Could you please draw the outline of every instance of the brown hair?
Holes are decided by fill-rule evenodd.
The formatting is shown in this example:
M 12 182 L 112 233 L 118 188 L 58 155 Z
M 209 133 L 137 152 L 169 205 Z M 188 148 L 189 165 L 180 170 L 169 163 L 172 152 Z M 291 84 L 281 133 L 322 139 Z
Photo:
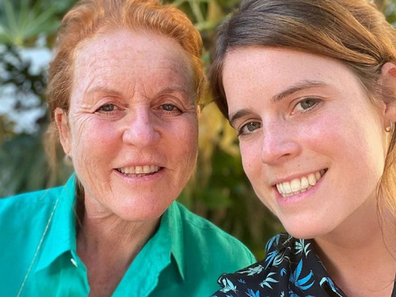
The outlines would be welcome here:
M 396 35 L 395 30 L 386 20 L 383 14 L 377 10 L 374 4 L 367 0 L 246 0 L 241 3 L 240 9 L 221 25 L 219 29 L 214 58 L 210 72 L 210 82 L 215 101 L 221 112 L 228 118 L 228 108 L 223 83 L 222 73 L 225 59 L 228 52 L 238 48 L 252 46 L 256 47 L 265 46 L 295 49 L 336 59 L 348 66 L 360 80 L 371 99 L 380 97 L 377 82 L 383 65 L 387 62 L 396 63 Z M 393 180 L 396 172 L 394 162 L 396 154 L 395 145 L 395 134 L 392 130 L 392 137 L 385 164 L 385 170 L 379 185 L 380 197 L 388 197 L 384 202 L 396 214 L 396 191 Z M 388 102 L 396 99 L 394 93 L 389 95 Z
M 194 98 L 198 102 L 202 95 L 205 83 L 204 75 L 200 57 L 202 42 L 200 35 L 186 15 L 175 7 L 168 5 L 162 5 L 156 0 L 81 0 L 63 18 L 58 34 L 55 56 L 49 68 L 47 91 L 47 98 L 51 119 L 51 123 L 48 131 L 47 148 L 52 166 L 56 166 L 56 146 L 59 140 L 58 132 L 53 118 L 55 109 L 59 107 L 68 112 L 71 90 L 73 86 L 73 71 L 76 51 L 81 43 L 108 29 L 136 29 L 147 30 L 157 34 L 169 37 L 176 41 L 182 46 L 190 60 L 193 75 L 192 80 L 195 91 Z

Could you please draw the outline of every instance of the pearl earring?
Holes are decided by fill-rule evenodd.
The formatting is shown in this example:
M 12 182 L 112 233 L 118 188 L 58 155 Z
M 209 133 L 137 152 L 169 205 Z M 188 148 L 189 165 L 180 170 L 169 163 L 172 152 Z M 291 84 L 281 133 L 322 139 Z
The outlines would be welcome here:
M 391 124 L 387 127 L 385 127 L 385 131 L 388 133 L 392 131 L 393 129 L 393 125 L 395 124 L 391 121 L 389 121 L 389 124 Z

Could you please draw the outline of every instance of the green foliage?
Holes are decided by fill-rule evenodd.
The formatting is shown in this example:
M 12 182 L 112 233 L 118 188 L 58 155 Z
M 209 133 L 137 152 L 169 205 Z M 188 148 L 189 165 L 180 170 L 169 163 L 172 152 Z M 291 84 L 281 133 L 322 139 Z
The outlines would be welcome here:
M 45 75 L 43 73 L 33 74 L 29 71 L 31 65 L 30 61 L 24 61 L 21 57 L 16 47 L 12 45 L 4 46 L 0 49 L 0 71 L 2 71 L 2 75 L 0 77 L 0 84 L 2 91 L 6 88 L 9 87 L 14 90 L 13 99 L 13 111 L 16 113 L 27 109 L 42 108 L 44 104 Z M 19 134 L 15 130 L 15 123 L 6 115 L 2 115 L 0 123 L 0 145 L 6 140 L 10 141 L 15 137 L 19 137 Z M 37 98 L 35 105 L 30 102 L 27 106 L 26 101 L 27 97 Z M 4 92 L 0 91 L 1 96 L 5 96 Z
M 42 139 L 46 126 L 43 126 L 37 134 L 30 135 L 26 134 L 22 134 L 10 141 L 5 141 L 0 152 L 0 161 L 1 165 L 0 176 L 0 197 L 5 197 L 17 193 L 21 193 L 51 187 L 60 181 L 64 181 L 72 172 L 72 168 L 65 166 L 59 166 L 59 172 L 55 175 L 50 172 L 47 158 L 43 149 Z
M 395 0 L 377 0 L 375 1 L 374 1 L 380 11 L 381 10 L 385 14 L 387 21 L 393 25 L 395 28 L 396 26 L 396 4 Z
M 0 3 L 0 44 L 9 44 L 20 46 L 33 45 L 33 43 L 40 34 L 50 35 L 54 33 L 58 27 L 60 22 L 60 17 L 70 6 L 73 1 L 67 0 L 54 0 L 50 1 L 46 0 L 2 0 Z
M 63 165 L 59 167 L 57 174 L 52 174 L 49 170 L 49 165 L 44 151 L 43 140 L 48 124 L 48 118 L 46 113 L 44 113 L 35 120 L 39 130 L 32 134 L 27 134 L 24 132 L 19 132 L 15 130 L 15 124 L 9 119 L 7 115 L 2 115 L 0 123 L 0 143 L 1 147 L 0 154 L 0 197 L 3 197 L 18 193 L 36 190 L 53 186 L 63 183 L 71 173 L 71 169 Z M 45 109 L 46 105 L 44 96 L 46 81 L 46 76 L 44 70 L 38 73 L 31 73 L 31 62 L 23 60 L 18 49 L 13 45 L 7 45 L 1 50 L 0 67 L 4 71 L 0 77 L 0 85 L 3 88 L 12 86 L 15 90 L 13 99 L 14 103 L 12 109 L 14 113 L 19 113 L 23 111 L 34 109 Z M 31 99 L 27 105 L 26 98 L 35 98 L 37 99 L 33 104 Z

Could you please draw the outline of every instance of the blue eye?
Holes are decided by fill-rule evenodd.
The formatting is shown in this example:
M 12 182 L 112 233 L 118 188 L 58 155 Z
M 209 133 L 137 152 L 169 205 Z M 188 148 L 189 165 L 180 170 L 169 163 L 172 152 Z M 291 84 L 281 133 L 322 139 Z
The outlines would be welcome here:
M 297 111 L 301 111 L 303 112 L 311 109 L 316 106 L 319 102 L 321 100 L 314 98 L 306 98 L 300 101 L 299 101 L 295 107 L 295 108 Z
M 111 112 L 115 110 L 116 108 L 117 107 L 113 104 L 106 104 L 104 105 L 103 105 L 100 107 L 99 108 L 97 111 L 102 112 Z
M 164 112 L 174 114 L 179 114 L 183 112 L 175 105 L 167 103 L 168 104 L 162 104 L 160 107 L 160 109 Z
M 162 107 L 164 110 L 169 111 L 173 111 L 178 108 L 175 107 L 177 106 L 175 106 L 171 104 L 163 104 Z
M 262 126 L 260 122 L 249 122 L 245 124 L 240 128 L 238 135 L 244 135 L 252 133 L 256 130 L 260 128 Z

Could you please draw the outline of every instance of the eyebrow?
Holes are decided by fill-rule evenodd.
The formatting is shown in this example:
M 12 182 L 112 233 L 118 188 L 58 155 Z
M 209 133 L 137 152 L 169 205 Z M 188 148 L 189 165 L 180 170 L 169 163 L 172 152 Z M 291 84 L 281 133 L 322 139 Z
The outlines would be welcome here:
M 233 124 L 233 122 L 240 118 L 244 117 L 244 116 L 249 114 L 251 113 L 250 109 L 243 109 L 236 112 L 236 113 L 229 117 L 229 122 L 231 126 L 235 128 Z
M 305 81 L 297 82 L 297 83 L 278 94 L 274 95 L 271 99 L 271 103 L 274 104 L 280 101 L 290 95 L 297 92 L 311 88 L 323 86 L 324 86 L 328 85 L 324 83 L 324 82 L 312 80 L 303 80 Z M 241 109 L 229 117 L 229 121 L 232 127 L 234 121 L 251 113 L 251 109 Z
M 272 103 L 276 103 L 280 101 L 286 97 L 294 93 L 307 89 L 316 87 L 325 86 L 326 84 L 320 81 L 308 80 L 303 80 L 305 81 L 299 82 L 278 94 L 273 96 L 271 100 Z
M 191 95 L 191 92 L 182 87 L 176 86 L 171 86 L 173 87 L 168 87 L 163 89 L 159 92 L 158 93 L 159 95 L 168 94 L 177 93 L 181 93 L 187 96 Z
M 109 94 L 113 96 L 118 96 L 118 97 L 122 96 L 122 94 L 116 90 L 104 87 L 95 87 L 87 92 L 88 96 L 89 95 L 96 93 L 104 93 Z

